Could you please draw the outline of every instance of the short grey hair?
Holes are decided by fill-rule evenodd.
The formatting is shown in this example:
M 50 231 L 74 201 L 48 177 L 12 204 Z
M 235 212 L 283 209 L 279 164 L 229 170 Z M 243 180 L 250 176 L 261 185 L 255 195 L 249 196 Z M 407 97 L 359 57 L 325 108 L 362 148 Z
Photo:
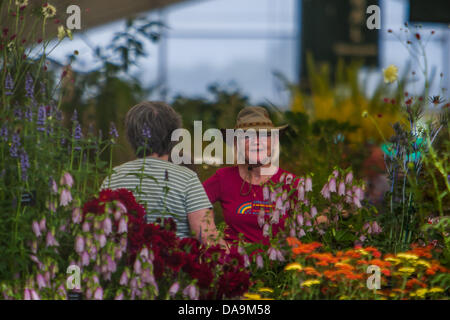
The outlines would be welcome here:
M 156 101 L 144 101 L 132 107 L 127 113 L 125 119 L 125 128 L 128 140 L 139 158 L 155 153 L 160 156 L 169 154 L 177 141 L 171 141 L 171 136 L 173 131 L 182 127 L 182 123 L 181 116 L 170 106 L 164 102 Z M 150 139 L 145 133 L 146 131 L 150 133 Z

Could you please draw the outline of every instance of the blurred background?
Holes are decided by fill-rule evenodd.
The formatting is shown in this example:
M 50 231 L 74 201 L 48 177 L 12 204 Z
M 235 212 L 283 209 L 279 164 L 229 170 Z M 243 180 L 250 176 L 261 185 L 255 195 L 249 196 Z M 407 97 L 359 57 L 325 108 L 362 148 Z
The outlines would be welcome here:
M 314 172 L 318 182 L 325 180 L 334 166 L 352 167 L 356 175 L 367 181 L 369 198 L 375 204 L 380 203 L 387 188 L 382 142 L 394 134 L 392 125 L 401 119 L 400 105 L 413 95 L 426 100 L 430 96 L 448 97 L 447 88 L 450 82 L 450 2 L 446 0 L 172 0 L 147 1 L 135 0 L 124 8 L 123 1 L 78 1 L 81 11 L 81 30 L 75 31 L 73 41 L 64 41 L 52 52 L 51 59 L 57 70 L 64 72 L 62 109 L 69 115 L 76 109 L 85 128 L 93 126 L 107 134 L 112 121 L 119 128 L 121 148 L 114 150 L 115 165 L 131 160 L 134 156 L 123 134 L 123 118 L 129 108 L 141 100 L 165 100 L 181 113 L 186 128 L 192 128 L 194 120 L 203 120 L 203 129 L 233 127 L 237 113 L 245 106 L 258 104 L 269 108 L 276 123 L 289 123 L 290 128 L 282 138 L 281 167 L 300 175 Z M 371 15 L 366 10 L 372 4 L 380 7 L 380 29 L 369 29 L 365 23 Z M 393 64 L 399 68 L 399 78 L 395 86 L 383 82 L 383 69 Z M 204 164 L 196 168 L 202 181 L 217 169 Z M 360 116 L 365 110 L 372 115 L 376 123 Z M 71 2 L 54 4 L 63 8 Z M 433 113 L 433 103 L 427 112 Z

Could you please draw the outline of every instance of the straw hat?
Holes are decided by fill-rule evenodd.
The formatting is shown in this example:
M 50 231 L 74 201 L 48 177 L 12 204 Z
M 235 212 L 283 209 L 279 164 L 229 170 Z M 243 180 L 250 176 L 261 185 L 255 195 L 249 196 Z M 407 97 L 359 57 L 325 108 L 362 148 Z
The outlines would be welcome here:
M 251 129 L 259 130 L 262 129 L 267 129 L 269 133 L 271 129 L 275 129 L 282 130 L 287 128 L 288 124 L 280 126 L 274 126 L 269 116 L 268 112 L 265 108 L 258 106 L 247 106 L 240 111 L 237 116 L 236 123 L 234 129 L 244 129 L 242 130 Z

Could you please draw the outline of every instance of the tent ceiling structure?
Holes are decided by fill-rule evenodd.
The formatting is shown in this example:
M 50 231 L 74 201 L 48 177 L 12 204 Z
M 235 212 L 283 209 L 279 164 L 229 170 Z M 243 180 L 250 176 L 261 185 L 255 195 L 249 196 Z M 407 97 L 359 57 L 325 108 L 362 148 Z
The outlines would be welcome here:
M 56 8 L 57 12 L 54 20 L 59 20 L 59 23 L 47 23 L 46 28 L 46 38 L 52 38 L 56 36 L 58 25 L 66 25 L 66 20 L 71 15 L 66 12 L 69 5 L 76 5 L 80 7 L 81 15 L 81 32 L 91 28 L 99 26 L 125 18 L 132 16 L 136 16 L 142 13 L 161 8 L 177 3 L 183 2 L 187 0 L 131 0 L 129 1 L 117 0 L 57 0 L 47 2 Z M 7 20 L 6 15 L 16 11 L 14 7 L 9 12 L 3 11 L 1 15 L 2 28 L 7 27 L 14 28 L 15 22 L 15 18 L 10 16 Z M 29 1 L 29 5 L 33 7 L 35 12 L 45 1 Z M 25 19 L 33 19 L 33 16 L 25 16 Z M 41 26 L 36 29 L 40 32 Z

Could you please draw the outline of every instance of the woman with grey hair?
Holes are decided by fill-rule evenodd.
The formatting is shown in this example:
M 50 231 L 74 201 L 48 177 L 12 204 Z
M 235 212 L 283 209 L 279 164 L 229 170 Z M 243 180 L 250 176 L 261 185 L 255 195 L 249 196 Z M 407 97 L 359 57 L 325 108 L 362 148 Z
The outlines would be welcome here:
M 113 169 L 113 173 L 103 181 L 102 188 L 116 189 L 125 188 L 133 192 L 137 198 L 146 209 L 148 223 L 155 222 L 158 218 L 171 217 L 175 220 L 177 227 L 176 234 L 180 237 L 190 237 L 193 233 L 201 242 L 211 244 L 217 241 L 221 244 L 225 244 L 224 240 L 218 240 L 218 233 L 213 218 L 212 206 L 196 173 L 185 167 L 169 162 L 169 155 L 176 142 L 171 141 L 172 132 L 182 126 L 181 116 L 171 107 L 163 102 L 142 102 L 129 109 L 125 119 L 125 124 L 127 137 L 138 158 L 125 163 Z

